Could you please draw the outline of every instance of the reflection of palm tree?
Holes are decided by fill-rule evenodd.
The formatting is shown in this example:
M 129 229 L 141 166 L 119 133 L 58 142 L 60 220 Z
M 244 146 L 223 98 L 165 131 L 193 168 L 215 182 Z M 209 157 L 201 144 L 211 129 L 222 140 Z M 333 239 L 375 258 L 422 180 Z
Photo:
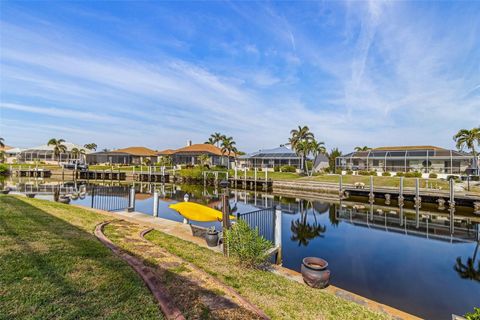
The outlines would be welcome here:
M 329 208 L 329 219 L 332 226 L 337 227 L 338 227 L 339 223 L 339 221 L 336 216 L 336 206 L 335 204 L 331 204 Z
M 292 234 L 291 239 L 293 241 L 298 241 L 298 245 L 301 246 L 301 245 L 306 246 L 309 244 L 309 241 L 317 237 L 323 237 L 322 234 L 326 232 L 326 226 L 321 225 L 317 223 L 314 209 L 312 210 L 315 220 L 315 224 L 309 224 L 307 221 L 308 211 L 304 211 L 302 208 L 301 214 L 301 218 L 291 222 L 291 230 Z
M 463 264 L 461 257 L 457 257 L 456 262 L 454 269 L 462 279 L 467 279 L 474 280 L 480 282 L 480 260 L 475 268 L 475 262 L 478 251 L 479 245 L 480 245 L 480 241 L 477 241 L 476 247 L 474 251 L 473 257 L 468 257 L 466 264 Z

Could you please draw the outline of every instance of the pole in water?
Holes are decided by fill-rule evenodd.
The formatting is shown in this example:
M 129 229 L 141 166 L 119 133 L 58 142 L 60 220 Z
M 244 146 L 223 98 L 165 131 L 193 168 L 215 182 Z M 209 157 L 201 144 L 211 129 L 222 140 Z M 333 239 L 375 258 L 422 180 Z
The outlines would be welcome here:
M 129 191 L 129 206 L 127 210 L 130 212 L 134 211 L 135 209 L 135 190 L 134 186 L 132 186 Z

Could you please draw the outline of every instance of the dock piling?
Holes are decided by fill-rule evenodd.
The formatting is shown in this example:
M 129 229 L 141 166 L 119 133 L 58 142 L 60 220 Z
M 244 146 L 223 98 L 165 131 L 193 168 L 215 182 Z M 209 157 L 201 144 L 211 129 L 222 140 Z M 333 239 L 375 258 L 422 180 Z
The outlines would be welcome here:
M 159 194 L 157 190 L 155 190 L 153 194 L 153 215 L 154 217 L 158 217 L 159 201 Z

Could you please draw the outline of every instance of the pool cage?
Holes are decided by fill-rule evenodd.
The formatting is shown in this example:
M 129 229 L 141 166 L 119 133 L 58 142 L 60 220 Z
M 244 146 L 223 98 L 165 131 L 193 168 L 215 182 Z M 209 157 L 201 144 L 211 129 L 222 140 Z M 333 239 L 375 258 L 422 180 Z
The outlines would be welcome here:
M 350 153 L 336 158 L 335 162 L 336 168 L 343 170 L 361 171 L 394 172 L 414 172 L 429 173 L 452 174 L 461 174 L 465 173 L 474 175 L 478 174 L 478 156 L 476 160 L 473 155 L 460 151 L 450 150 L 434 147 L 419 148 L 405 147 L 397 147 L 393 148 L 379 148 L 366 151 L 359 151 Z

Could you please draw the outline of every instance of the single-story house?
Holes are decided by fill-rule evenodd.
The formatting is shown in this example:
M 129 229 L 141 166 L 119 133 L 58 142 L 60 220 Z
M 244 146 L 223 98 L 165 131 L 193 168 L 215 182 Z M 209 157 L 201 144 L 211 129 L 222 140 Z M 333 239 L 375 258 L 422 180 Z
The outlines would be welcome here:
M 84 150 L 87 155 L 91 152 L 87 149 L 79 145 L 68 142 L 64 142 L 63 144 L 66 148 L 66 151 L 61 153 L 57 158 L 54 153 L 54 146 L 45 144 L 45 145 L 38 146 L 22 150 L 16 155 L 18 162 L 23 163 L 27 163 L 37 161 L 42 161 L 46 163 L 52 163 L 63 162 L 71 160 L 75 160 L 79 159 L 79 156 L 74 156 L 71 151 L 75 148 L 79 150 Z
M 251 168 L 272 169 L 276 167 L 287 166 L 293 166 L 298 169 L 300 169 L 302 165 L 301 157 L 297 155 L 294 151 L 284 146 L 281 146 L 276 148 L 270 149 L 264 149 L 248 154 L 238 157 L 238 166 L 242 168 Z
M 117 164 L 130 165 L 134 164 L 136 165 L 143 164 L 148 160 L 152 165 L 158 161 L 158 157 L 157 152 L 151 149 L 144 147 L 140 147 L 136 146 L 110 151 L 104 151 L 92 153 L 87 156 L 87 163 L 92 164 Z
M 234 161 L 235 154 L 226 155 L 222 153 L 221 149 L 214 145 L 208 144 L 193 144 L 189 141 L 186 147 L 174 150 L 172 149 L 163 150 L 158 152 L 158 156 L 167 156 L 171 158 L 173 165 L 179 166 L 182 165 L 196 165 L 201 163 L 200 158 L 201 156 L 206 155 L 209 157 L 209 164 L 214 166 L 218 165 L 223 166 L 227 166 L 229 161 L 231 162 Z
M 362 170 L 382 172 L 403 172 L 416 171 L 424 173 L 457 174 L 461 174 L 476 168 L 476 163 L 478 163 L 478 159 L 474 159 L 473 155 L 462 151 L 450 150 L 434 146 L 397 146 L 393 147 L 382 147 L 376 148 L 366 151 L 356 151 L 336 158 L 335 167 L 344 170 Z

